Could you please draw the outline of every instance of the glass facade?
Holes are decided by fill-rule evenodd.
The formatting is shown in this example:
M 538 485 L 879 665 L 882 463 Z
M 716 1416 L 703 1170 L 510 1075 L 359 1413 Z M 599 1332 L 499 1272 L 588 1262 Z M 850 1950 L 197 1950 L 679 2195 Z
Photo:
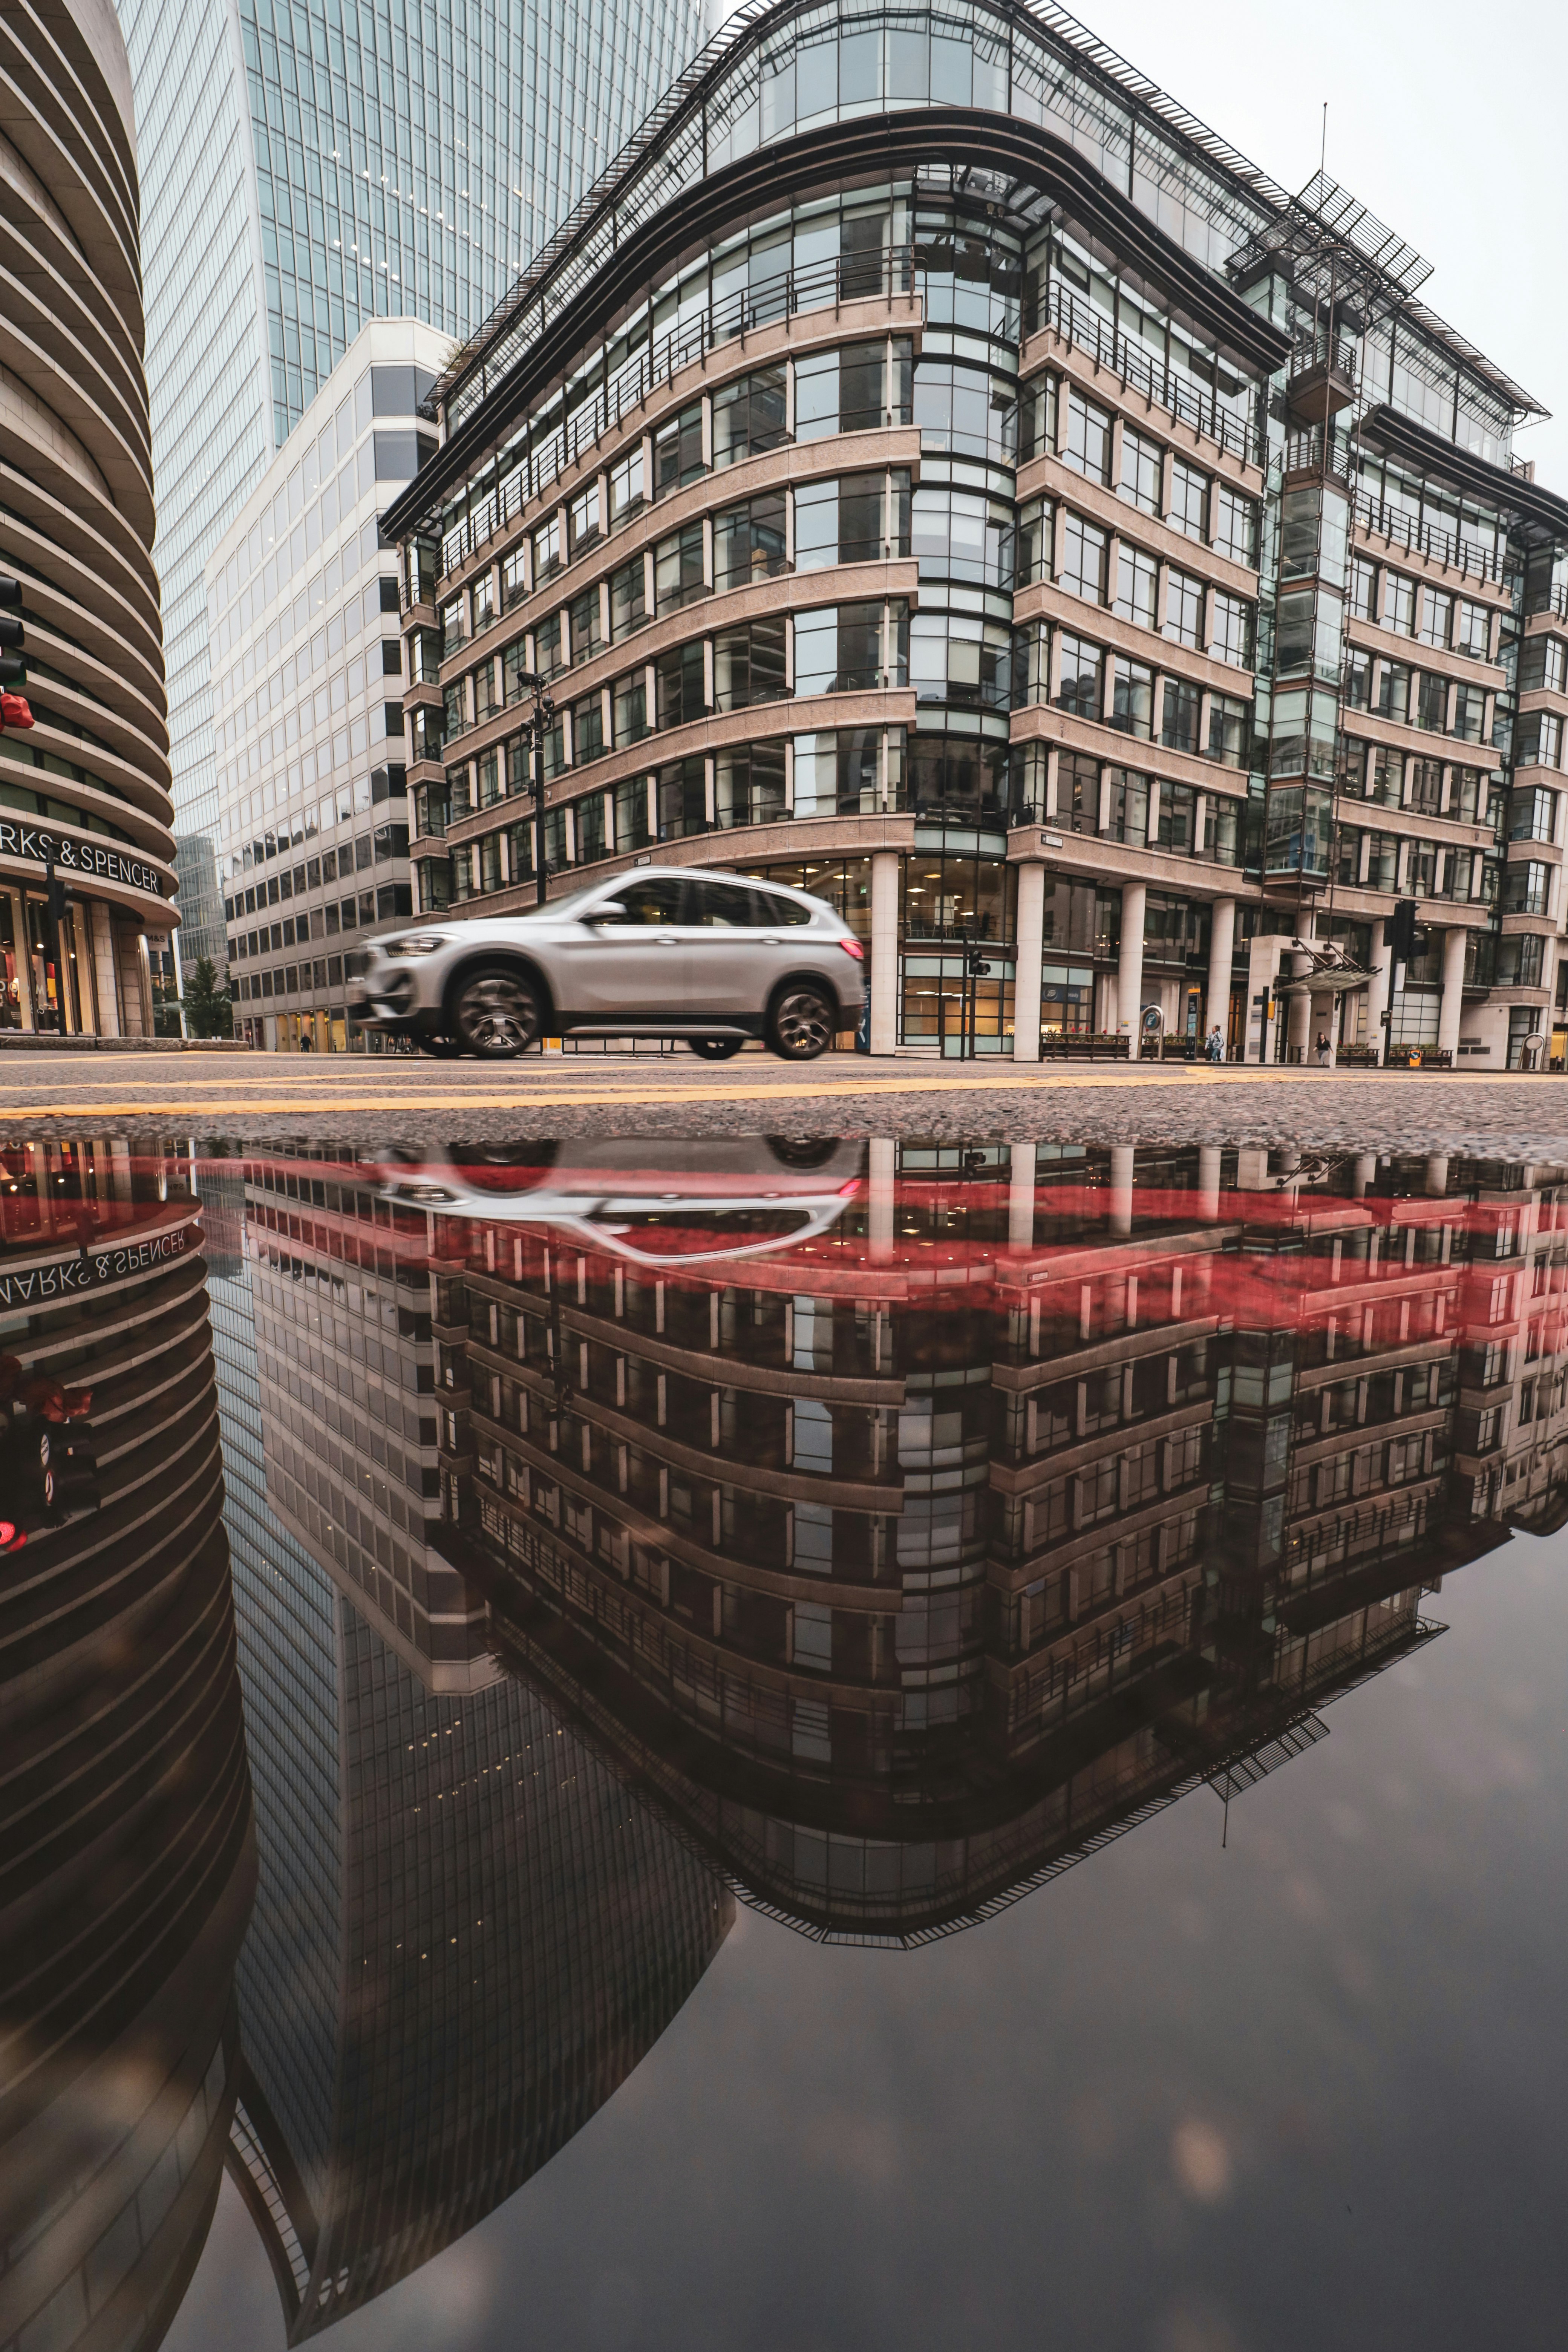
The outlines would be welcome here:
M 698 0 L 637 0 L 607 9 L 561 0 L 524 16 L 492 0 L 419 0 L 396 13 L 289 8 L 267 0 L 200 0 L 175 11 L 151 0 L 119 0 L 135 89 L 144 216 L 144 268 L 161 575 L 169 654 L 172 751 L 179 831 L 209 833 L 216 822 L 203 572 L 212 548 L 365 320 L 415 315 L 459 341 L 484 320 L 550 230 L 611 157 L 703 36 Z M 221 930 L 209 919 L 185 954 L 222 954 Z
M 1301 1055 L 1309 1030 L 1375 1054 L 1398 978 L 1383 932 L 1401 894 L 1416 899 L 1449 982 L 1433 1051 L 1468 1049 L 1501 1061 L 1505 1008 L 1460 1003 L 1471 934 L 1530 925 L 1544 953 L 1517 961 L 1545 1005 L 1563 909 L 1559 863 L 1540 853 L 1562 798 L 1535 771 L 1561 763 L 1568 694 L 1557 655 L 1519 656 L 1563 608 L 1552 545 L 1568 539 L 1568 506 L 1513 468 L 1510 435 L 1535 404 L 1415 297 L 1429 267 L 1327 181 L 1295 200 L 1071 26 L 984 0 L 939 14 L 869 6 L 826 16 L 782 3 L 748 16 L 668 96 L 563 246 L 542 257 L 483 338 L 445 372 L 436 399 L 461 447 L 439 451 L 388 520 L 405 545 L 405 625 L 434 658 L 409 688 L 418 907 L 505 910 L 533 885 L 526 835 L 485 792 L 489 769 L 524 784 L 507 682 L 524 667 L 574 673 L 547 762 L 551 865 L 603 864 L 658 845 L 675 859 L 785 865 L 879 846 L 906 862 L 900 904 L 925 851 L 1017 866 L 1018 923 L 1021 971 L 990 975 L 996 1044 L 1030 1056 L 1075 1029 L 1045 997 L 1041 905 L 1066 885 L 1137 899 L 1091 926 L 1091 1036 L 1184 1053 L 1230 1023 L 1228 941 L 1248 910 L 1249 986 L 1335 969 L 1334 985 L 1293 992 L 1278 1038 L 1245 1028 L 1241 1052 Z M 921 973 L 918 1015 L 872 920 L 872 996 L 905 1008 L 872 1051 L 946 1038 L 946 967 Z M 865 155 L 819 169 L 805 134 L 866 118 Z M 1533 772 L 1506 854 L 1500 847 L 1518 759 Z M 1366 964 L 1328 953 L 1346 919 L 1366 927 Z M 1376 845 L 1353 822 L 1363 792 L 1389 812 Z M 986 118 L 960 131 L 928 117 L 938 101 Z

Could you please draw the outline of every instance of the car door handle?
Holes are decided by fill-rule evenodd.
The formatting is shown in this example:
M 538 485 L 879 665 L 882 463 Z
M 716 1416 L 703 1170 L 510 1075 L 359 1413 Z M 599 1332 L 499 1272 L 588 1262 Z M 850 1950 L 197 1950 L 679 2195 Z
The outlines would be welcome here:
M 677 936 L 672 933 L 658 935 L 658 943 L 663 945 L 675 945 L 679 944 Z
M 781 943 L 779 937 L 775 935 L 763 935 L 761 944 L 774 945 Z

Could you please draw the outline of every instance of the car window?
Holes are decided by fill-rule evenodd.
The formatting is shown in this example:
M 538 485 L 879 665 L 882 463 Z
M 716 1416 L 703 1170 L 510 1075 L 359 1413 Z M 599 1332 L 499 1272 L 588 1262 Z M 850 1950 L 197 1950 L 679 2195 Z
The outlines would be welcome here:
M 760 891 L 755 894 L 759 906 L 758 920 L 766 926 L 806 925 L 812 920 L 812 911 L 810 908 L 797 901 L 768 892 Z
M 754 905 L 760 896 L 741 885 L 698 878 L 689 885 L 689 902 L 685 919 L 686 923 L 706 928 L 751 929 L 758 921 Z
M 670 926 L 679 920 L 681 885 L 678 877 L 667 876 L 649 877 L 628 884 L 604 904 L 606 910 L 618 908 L 623 911 L 611 919 L 651 926 Z

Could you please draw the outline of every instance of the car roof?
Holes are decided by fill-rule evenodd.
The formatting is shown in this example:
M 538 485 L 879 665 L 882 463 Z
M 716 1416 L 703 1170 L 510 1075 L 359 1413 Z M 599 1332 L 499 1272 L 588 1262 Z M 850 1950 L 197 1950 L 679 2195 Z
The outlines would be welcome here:
M 771 877 L 742 873 L 738 870 L 659 862 L 640 866 L 605 877 L 603 887 L 609 889 L 629 881 L 652 876 L 715 880 L 748 887 L 765 887 L 837 913 L 828 901 L 802 887 Z

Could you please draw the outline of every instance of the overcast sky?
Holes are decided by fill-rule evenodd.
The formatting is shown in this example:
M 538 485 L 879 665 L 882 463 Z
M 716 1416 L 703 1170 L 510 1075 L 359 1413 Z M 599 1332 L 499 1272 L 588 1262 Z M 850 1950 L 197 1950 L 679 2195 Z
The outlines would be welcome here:
M 1323 100 L 1329 100 L 1328 167 L 1332 175 L 1435 265 L 1422 298 L 1556 415 L 1519 434 L 1518 453 L 1537 459 L 1541 479 L 1568 494 L 1568 309 L 1563 298 L 1568 185 L 1560 140 L 1550 131 L 1552 101 L 1568 84 L 1568 12 L 1543 0 L 1495 0 L 1482 10 L 1440 0 L 1323 0 L 1308 11 L 1276 10 L 1253 0 L 1210 0 L 1201 7 L 1172 5 L 1172 0 L 1088 0 L 1081 16 L 1089 27 L 1288 189 L 1300 189 L 1318 168 Z

